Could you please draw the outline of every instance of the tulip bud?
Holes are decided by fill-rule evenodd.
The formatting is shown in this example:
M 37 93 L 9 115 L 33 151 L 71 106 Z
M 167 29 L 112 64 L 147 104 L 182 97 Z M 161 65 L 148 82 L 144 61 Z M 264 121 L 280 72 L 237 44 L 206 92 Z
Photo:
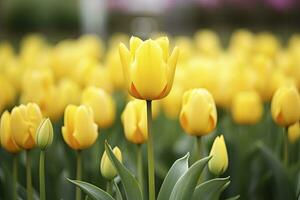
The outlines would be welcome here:
M 36 137 L 37 146 L 43 150 L 44 150 L 50 146 L 52 144 L 53 140 L 53 129 L 52 124 L 49 118 L 47 118 L 42 121 L 37 130 Z
M 36 135 L 36 131 L 43 118 L 41 111 L 38 105 L 34 103 L 29 103 L 26 105 L 21 105 L 17 107 L 14 107 L 11 113 L 11 131 L 14 139 L 17 145 L 24 149 L 30 149 L 35 147 L 36 145 L 36 140 L 35 142 Z
M 208 165 L 210 172 L 216 175 L 220 175 L 224 173 L 226 170 L 228 166 L 228 156 L 225 141 L 223 135 L 219 136 L 218 135 L 215 139 L 210 152 L 210 156 L 212 156 L 211 160 L 209 161 Z
M 286 127 L 295 123 L 300 120 L 300 97 L 296 87 L 292 86 L 281 86 L 275 93 L 272 99 L 271 106 L 271 111 L 273 119 L 276 123 L 282 126 Z
M 147 141 L 148 136 L 147 131 L 147 120 L 146 105 L 145 101 L 137 100 L 131 100 L 126 106 L 122 114 L 122 121 L 124 129 L 126 139 L 133 143 L 140 144 L 141 144 Z
M 245 91 L 239 93 L 234 97 L 231 109 L 233 119 L 236 123 L 241 124 L 246 124 L 248 125 L 255 124 L 261 119 L 263 112 L 263 107 L 261 99 L 259 95 L 256 91 Z
M 185 92 L 183 96 L 182 107 L 180 114 L 180 121 L 181 125 L 185 131 L 187 133 L 191 135 L 198 136 L 202 136 L 208 134 L 212 132 L 216 126 L 217 120 L 217 113 L 216 108 L 213 97 L 206 89 L 193 89 Z
M 296 143 L 300 138 L 300 126 L 299 122 L 296 122 L 296 123 L 288 127 L 288 138 L 291 144 L 292 143 Z
M 0 142 L 2 147 L 9 152 L 14 153 L 20 151 L 20 148 L 16 143 L 12 135 L 11 128 L 11 116 L 9 112 L 7 111 L 6 111 L 2 114 L 1 118 L 0 127 Z
M 95 124 L 93 117 L 93 112 L 90 106 L 83 105 L 79 106 L 72 105 L 68 105 L 66 109 L 65 108 L 64 121 L 64 126 L 62 127 L 62 131 L 63 137 L 66 143 L 73 149 L 77 150 L 81 150 L 89 147 L 94 144 L 98 136 L 97 128 L 98 130 L 97 124 Z
M 103 155 L 101 159 L 100 169 L 102 176 L 109 180 L 113 179 L 117 174 L 116 170 L 105 151 L 104 151 Z M 119 148 L 117 147 L 116 146 L 113 150 L 113 152 L 117 159 L 121 162 L 122 162 L 122 154 Z
M 119 51 L 125 79 L 128 90 L 131 95 L 138 99 L 151 100 L 160 99 L 168 95 L 172 86 L 173 82 L 176 64 L 179 53 L 178 48 L 175 48 L 170 56 L 169 53 L 169 42 L 167 37 L 158 38 L 157 40 L 151 40 L 151 39 L 144 41 L 136 37 L 132 37 L 130 40 L 130 51 L 123 43 L 119 47 Z

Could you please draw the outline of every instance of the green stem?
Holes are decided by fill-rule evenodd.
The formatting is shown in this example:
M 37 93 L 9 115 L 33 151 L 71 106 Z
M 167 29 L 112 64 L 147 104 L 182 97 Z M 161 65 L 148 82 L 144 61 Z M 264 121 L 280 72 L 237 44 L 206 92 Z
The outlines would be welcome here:
M 201 136 L 198 136 L 196 137 L 197 141 L 197 156 L 198 160 L 200 160 L 202 156 L 202 149 L 201 140 Z
M 289 159 L 288 158 L 288 139 L 287 132 L 287 128 L 283 128 L 283 160 L 285 165 L 288 166 Z
M 113 192 L 111 182 L 111 180 L 109 180 L 108 182 L 107 180 L 106 188 L 106 192 L 111 195 L 113 196 Z M 113 179 L 112 178 L 112 180 L 113 180 Z
M 115 186 L 116 194 L 116 200 L 122 200 L 122 195 L 119 189 L 117 184 L 114 180 L 113 178 L 112 180 L 111 180 L 114 186 Z
M 17 190 L 18 174 L 18 156 L 19 155 L 15 154 L 13 156 L 13 200 L 17 200 Z
M 138 175 L 138 179 L 140 183 L 142 193 L 144 194 L 144 190 L 143 188 L 144 184 L 143 175 L 143 165 L 142 152 L 142 148 L 141 144 L 138 144 L 137 155 L 137 165 Z
M 39 168 L 39 182 L 40 196 L 40 200 L 44 200 L 46 199 L 45 184 L 45 171 L 44 167 L 45 157 L 45 151 L 43 150 L 42 149 L 40 153 Z
M 30 154 L 29 150 L 26 150 L 26 178 L 27 186 L 26 184 L 27 190 L 27 200 L 31 200 L 33 199 L 32 186 L 31 169 L 31 161 Z
M 82 178 L 82 161 L 81 152 L 79 149 L 77 152 L 77 167 L 76 176 L 76 180 L 81 180 Z M 76 187 L 76 200 L 81 200 L 81 191 L 79 187 Z
M 151 105 L 152 101 L 150 100 L 148 100 L 146 101 L 147 105 L 147 120 L 148 138 L 147 146 L 148 160 L 148 180 L 149 186 L 148 184 L 149 190 L 149 200 L 155 200 L 155 183 L 154 164 L 154 160 L 153 141 L 153 136 L 151 132 L 152 118 L 152 110 Z

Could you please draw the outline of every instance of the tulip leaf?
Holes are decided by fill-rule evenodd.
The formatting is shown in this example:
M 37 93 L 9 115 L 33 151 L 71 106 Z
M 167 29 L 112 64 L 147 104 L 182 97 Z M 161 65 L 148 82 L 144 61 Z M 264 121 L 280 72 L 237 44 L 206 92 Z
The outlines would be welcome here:
M 278 157 L 268 148 L 262 143 L 258 141 L 257 146 L 261 153 L 268 166 L 268 168 L 272 171 L 275 182 L 275 185 L 278 199 L 295 199 L 296 197 L 294 192 L 292 188 L 293 188 L 289 179 L 288 180 L 288 175 L 283 165 L 280 161 Z
M 231 197 L 224 200 L 238 200 L 240 197 L 240 195 L 238 195 Z
M 74 184 L 87 194 L 89 197 L 95 200 L 114 200 L 114 198 L 106 192 L 103 190 L 89 183 L 81 181 L 73 180 L 68 179 L 68 181 L 69 181 Z
M 207 181 L 197 186 L 194 192 L 192 200 L 198 200 L 200 199 L 203 200 L 218 200 L 223 190 L 227 187 L 230 182 L 229 179 L 231 177 L 226 177 L 228 178 L 218 178 Z
M 188 169 L 188 165 L 189 153 L 183 157 L 175 161 L 174 163 L 167 174 L 164 180 L 159 193 L 158 196 L 157 200 L 164 200 L 169 198 L 175 185 L 178 180 Z
M 115 167 L 121 179 L 122 183 L 123 184 L 127 199 L 134 200 L 142 200 L 143 198 L 140 186 L 136 179 L 124 165 L 117 159 L 113 153 L 111 148 L 107 142 L 105 142 L 105 150 L 109 158 Z
M 193 194 L 197 184 L 199 178 L 204 168 L 207 164 L 208 162 L 211 158 L 211 156 L 202 159 L 193 164 L 179 179 L 175 185 L 169 198 L 171 200 L 190 200 L 192 195 Z

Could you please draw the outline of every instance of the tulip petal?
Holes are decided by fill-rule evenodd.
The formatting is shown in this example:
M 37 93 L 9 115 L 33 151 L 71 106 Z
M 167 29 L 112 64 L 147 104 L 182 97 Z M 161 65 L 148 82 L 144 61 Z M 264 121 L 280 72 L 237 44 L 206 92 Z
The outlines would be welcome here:
M 98 135 L 97 130 L 97 126 L 94 122 L 93 120 L 93 116 L 91 108 L 86 106 L 79 106 L 76 112 L 75 117 L 75 122 L 74 120 L 75 126 L 75 131 L 73 135 L 75 139 L 76 139 L 80 146 L 80 149 L 83 149 L 92 145 L 96 140 Z
M 163 52 L 163 57 L 165 62 L 167 62 L 169 55 L 169 42 L 168 37 L 159 37 L 159 38 L 155 40 L 160 46 Z
M 122 64 L 123 73 L 125 80 L 126 83 L 129 87 L 130 85 L 130 79 L 131 81 L 130 72 L 130 64 L 131 56 L 129 51 L 126 46 L 122 43 L 121 43 L 119 47 L 120 60 Z
M 166 94 L 167 95 L 170 91 L 172 87 L 175 73 L 176 66 L 179 55 L 179 51 L 178 47 L 175 47 L 174 50 L 173 50 L 171 55 L 168 60 L 167 65 L 167 80 L 168 84 L 167 84 L 168 86 L 165 92 Z
M 140 38 L 133 36 L 130 38 L 130 54 L 132 59 L 134 58 L 136 51 L 138 48 L 143 42 Z
M 126 138 L 130 141 L 133 141 L 134 135 L 137 130 L 137 114 L 134 108 L 134 102 L 129 102 L 126 107 L 122 115 L 122 121 L 124 126 L 124 130 Z

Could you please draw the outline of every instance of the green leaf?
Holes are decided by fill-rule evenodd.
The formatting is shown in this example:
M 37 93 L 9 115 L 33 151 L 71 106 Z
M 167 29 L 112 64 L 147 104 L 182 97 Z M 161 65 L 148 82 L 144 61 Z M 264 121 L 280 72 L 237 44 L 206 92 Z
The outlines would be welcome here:
M 126 195 L 127 199 L 134 200 L 142 200 L 143 198 L 140 186 L 136 179 L 125 166 L 121 163 L 119 161 L 115 156 L 113 153 L 111 148 L 107 142 L 106 140 L 105 145 L 105 150 L 109 158 L 115 167 L 120 177 L 125 190 Z
M 123 198 L 120 190 L 116 182 L 115 181 L 114 179 L 113 182 L 113 183 L 115 187 L 116 191 L 116 200 L 123 200 Z
M 171 195 L 169 199 L 172 200 L 190 200 L 193 193 L 197 184 L 199 178 L 204 168 L 207 164 L 208 162 L 211 158 L 211 156 L 202 159 L 193 164 L 179 179 L 175 185 L 172 191 Z
M 231 197 L 224 200 L 236 200 L 240 198 L 240 195 L 238 195 Z
M 222 192 L 230 182 L 229 179 L 231 177 L 226 177 L 228 178 L 218 178 L 207 181 L 197 186 L 194 192 L 193 197 L 192 199 L 195 200 L 201 199 L 202 200 L 218 200 Z
M 272 171 L 274 179 L 275 179 L 276 193 L 277 199 L 296 199 L 295 193 L 294 192 L 292 188 L 294 188 L 293 187 L 290 181 L 289 181 L 287 172 L 283 165 L 280 161 L 278 157 L 268 148 L 262 143 L 258 141 L 257 146 L 261 153 L 264 159 L 268 165 L 268 168 Z
M 81 181 L 66 179 L 69 181 L 74 184 L 87 194 L 89 197 L 95 200 L 114 200 L 114 198 L 106 192 L 103 190 L 89 183 Z
M 188 165 L 189 153 L 183 157 L 175 161 L 174 163 L 167 174 L 164 180 L 159 193 L 158 196 L 157 200 L 164 200 L 169 198 L 175 185 L 178 180 L 188 169 Z

